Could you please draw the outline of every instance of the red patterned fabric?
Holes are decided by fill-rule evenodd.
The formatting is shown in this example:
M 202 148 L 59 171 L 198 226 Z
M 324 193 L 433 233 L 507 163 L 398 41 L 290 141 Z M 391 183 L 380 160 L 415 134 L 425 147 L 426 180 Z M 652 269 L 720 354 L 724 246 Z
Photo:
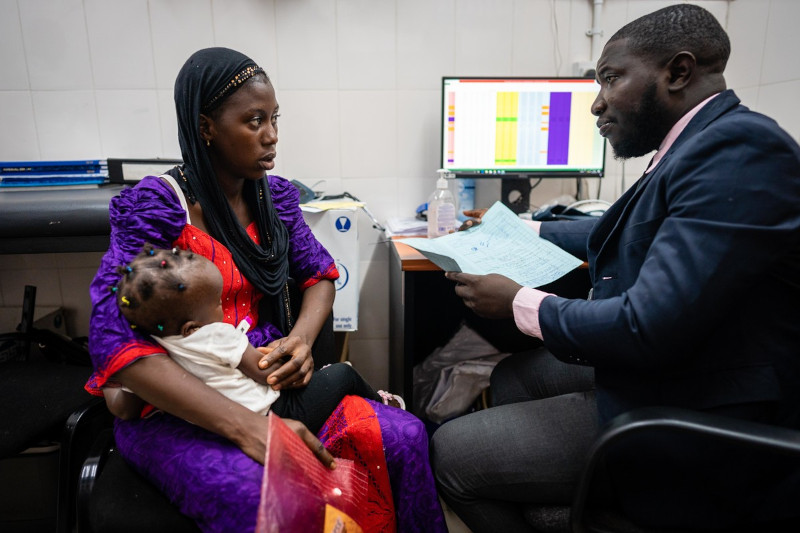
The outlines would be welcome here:
M 392 533 L 396 531 L 395 509 L 379 421 L 375 412 L 369 403 L 361 397 L 347 396 L 340 403 L 318 435 L 325 447 L 336 457 L 352 460 L 366 469 L 369 481 L 367 499 L 367 505 L 359 519 L 359 524 L 365 532 Z
M 253 286 L 239 271 L 233 261 L 232 254 L 225 246 L 208 234 L 192 225 L 186 225 L 174 245 L 180 248 L 194 252 L 207 258 L 217 266 L 223 277 L 222 305 L 226 323 L 237 325 L 247 317 L 250 324 L 258 324 L 258 303 L 263 295 L 255 290 Z M 247 233 L 257 244 L 261 244 L 259 238 L 255 223 L 251 223 L 246 229 Z

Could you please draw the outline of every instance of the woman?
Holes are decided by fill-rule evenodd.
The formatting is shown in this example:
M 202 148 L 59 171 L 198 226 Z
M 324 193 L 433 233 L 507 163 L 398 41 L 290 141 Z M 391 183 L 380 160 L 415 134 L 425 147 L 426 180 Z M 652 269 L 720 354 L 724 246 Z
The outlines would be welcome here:
M 336 271 L 332 258 L 311 234 L 299 211 L 297 190 L 283 178 L 265 175 L 275 166 L 278 108 L 273 87 L 263 70 L 243 54 L 224 48 L 209 48 L 194 53 L 180 71 L 174 88 L 183 166 L 168 171 L 169 177 L 149 177 L 111 201 L 111 243 L 91 287 L 93 307 L 89 345 L 95 369 L 86 389 L 95 394 L 110 394 L 115 386 L 124 385 L 149 405 L 138 419 L 115 422 L 115 440 L 123 457 L 164 492 L 186 514 L 206 531 L 249 531 L 255 526 L 267 436 L 267 419 L 231 401 L 180 369 L 159 346 L 133 331 L 118 311 L 112 289 L 118 280 L 117 267 L 130 261 L 147 241 L 157 247 L 180 247 L 211 259 L 224 275 L 223 306 L 226 321 L 235 325 L 247 317 L 254 325 L 247 334 L 254 347 L 268 347 L 259 365 L 271 372 L 267 382 L 278 390 L 306 386 L 314 369 L 311 348 L 332 308 Z M 371 476 L 372 529 L 392 530 L 395 514 L 400 531 L 445 529 L 427 460 L 427 438 L 421 422 L 404 411 L 366 400 L 343 401 L 321 431 L 322 440 L 340 457 L 373 457 Z M 326 465 L 334 460 L 310 429 L 296 420 L 284 419 Z M 288 284 L 290 276 L 304 292 L 298 315 L 293 317 Z M 354 442 L 348 428 L 374 420 L 369 440 Z

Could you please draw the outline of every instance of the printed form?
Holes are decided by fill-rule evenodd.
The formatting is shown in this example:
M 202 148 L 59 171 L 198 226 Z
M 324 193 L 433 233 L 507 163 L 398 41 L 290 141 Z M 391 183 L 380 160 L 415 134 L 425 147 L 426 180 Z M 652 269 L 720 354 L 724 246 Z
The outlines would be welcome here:
M 484 215 L 480 224 L 473 228 L 432 239 L 414 238 L 400 241 L 419 251 L 443 270 L 482 275 L 493 273 L 501 274 L 524 286 L 536 288 L 556 280 L 581 265 L 582 261 L 542 238 L 529 226 L 502 203 L 496 202 Z

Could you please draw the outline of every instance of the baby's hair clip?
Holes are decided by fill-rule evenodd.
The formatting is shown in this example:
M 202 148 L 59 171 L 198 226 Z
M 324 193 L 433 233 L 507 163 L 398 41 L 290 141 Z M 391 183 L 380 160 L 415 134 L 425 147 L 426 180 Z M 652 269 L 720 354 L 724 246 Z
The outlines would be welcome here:
M 130 306 L 130 302 L 128 298 L 126 296 L 122 296 L 121 298 L 121 302 L 126 306 Z
M 155 249 L 151 248 L 148 251 L 148 255 L 153 256 L 155 255 Z
M 186 288 L 186 287 L 183 283 L 179 283 L 178 286 L 178 290 L 181 291 L 185 290 Z
M 118 288 L 117 286 L 112 286 L 110 289 L 111 292 L 113 293 L 117 292 Z
M 178 255 L 179 253 L 179 249 L 177 247 L 173 247 L 172 252 L 173 255 Z
M 157 328 L 158 330 L 163 332 L 164 329 L 163 325 L 159 324 L 158 323 Z
M 133 270 L 131 266 L 127 265 L 125 267 L 126 272 L 129 274 L 133 272 Z
M 132 324 L 130 325 L 131 329 L 135 329 L 138 327 L 134 324 Z
M 162 268 L 167 268 L 167 262 L 164 260 L 162 260 L 160 264 Z

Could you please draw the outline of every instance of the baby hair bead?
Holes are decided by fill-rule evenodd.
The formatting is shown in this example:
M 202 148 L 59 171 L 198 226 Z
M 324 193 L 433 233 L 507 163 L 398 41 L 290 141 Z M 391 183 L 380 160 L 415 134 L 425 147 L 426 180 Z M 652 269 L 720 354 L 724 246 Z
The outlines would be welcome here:
M 130 302 L 128 298 L 126 296 L 122 296 L 121 299 L 122 304 L 126 306 L 130 306 Z

